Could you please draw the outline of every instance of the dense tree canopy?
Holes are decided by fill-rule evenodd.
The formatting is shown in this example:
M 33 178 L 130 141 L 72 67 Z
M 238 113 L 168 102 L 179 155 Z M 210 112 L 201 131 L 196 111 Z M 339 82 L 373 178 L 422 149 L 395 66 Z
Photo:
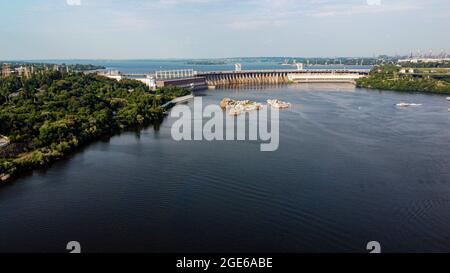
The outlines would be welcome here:
M 444 79 L 436 79 L 431 76 L 433 75 L 418 75 L 402 74 L 399 67 L 392 65 L 385 65 L 383 66 L 376 66 L 367 78 L 358 79 L 357 82 L 358 86 L 367 88 L 380 89 L 403 91 L 411 91 L 435 93 L 450 94 L 450 83 Z
M 74 73 L 70 74 L 56 71 L 41 71 L 27 79 L 16 76 L 11 76 L 0 80 L 0 134 L 9 137 L 11 144 L 0 153 L 0 173 L 13 173 L 18 170 L 44 164 L 60 156 L 78 146 L 128 127 L 140 125 L 161 119 L 163 114 L 160 105 L 177 96 L 185 95 L 186 91 L 175 88 L 163 89 L 153 93 L 142 83 L 132 80 L 117 81 L 93 74 Z

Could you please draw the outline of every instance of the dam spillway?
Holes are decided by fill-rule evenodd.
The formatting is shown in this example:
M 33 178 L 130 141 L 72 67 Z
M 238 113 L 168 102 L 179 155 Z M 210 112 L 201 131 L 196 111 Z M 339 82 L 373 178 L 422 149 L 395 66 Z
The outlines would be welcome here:
M 218 86 L 240 84 L 280 84 L 294 82 L 314 83 L 333 82 L 338 83 L 343 82 L 350 83 L 354 83 L 356 79 L 368 76 L 369 70 L 359 70 L 262 70 L 230 71 L 204 72 L 199 72 L 196 76 L 204 77 L 208 86 Z
M 106 76 L 119 80 L 123 77 L 128 78 L 138 79 L 146 84 L 154 90 L 158 87 L 172 86 L 186 89 L 195 90 L 211 87 L 233 85 L 263 85 L 276 84 L 299 83 L 350 83 L 355 84 L 356 79 L 367 77 L 370 71 L 369 69 L 304 69 L 290 70 L 286 69 L 274 70 L 245 70 L 223 71 L 210 71 L 198 72 L 191 69 L 187 70 L 159 71 L 154 74 L 146 74 L 140 75 L 136 74 L 120 75 L 120 78 L 106 74 Z

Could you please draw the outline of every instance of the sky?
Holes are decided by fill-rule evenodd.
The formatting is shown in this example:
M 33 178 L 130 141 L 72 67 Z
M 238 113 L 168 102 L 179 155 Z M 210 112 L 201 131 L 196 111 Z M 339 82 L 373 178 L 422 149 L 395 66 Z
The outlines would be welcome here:
M 443 49 L 450 53 L 450 0 L 252 0 L 13 0 L 0 0 L 0 16 L 2 23 L 0 30 L 0 60 L 61 59 L 136 59 L 253 57 L 264 56 L 331 57 L 340 56 L 369 57 L 381 54 L 407 54 L 416 50 L 438 52 Z

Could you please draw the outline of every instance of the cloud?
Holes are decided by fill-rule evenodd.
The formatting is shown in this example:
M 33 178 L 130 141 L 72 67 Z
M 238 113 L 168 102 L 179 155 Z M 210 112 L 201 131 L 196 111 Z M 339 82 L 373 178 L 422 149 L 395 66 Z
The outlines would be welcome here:
M 380 6 L 381 4 L 381 0 L 367 0 L 367 4 L 370 6 Z
M 228 24 L 228 26 L 234 29 L 238 29 L 242 30 L 247 29 L 255 29 L 265 27 L 263 28 L 272 27 L 280 27 L 285 25 L 289 22 L 286 20 L 272 20 L 258 19 L 254 18 L 256 19 L 241 20 L 237 20 L 232 22 Z
M 307 14 L 313 17 L 319 17 L 342 16 L 346 16 L 364 14 L 375 14 L 391 12 L 403 12 L 421 9 L 424 7 L 416 3 L 412 3 L 400 2 L 396 3 L 382 4 L 380 0 L 367 0 L 367 5 L 332 5 L 326 6 L 321 9 L 315 10 Z
M 295 22 L 300 18 L 311 17 L 331 17 L 348 16 L 364 14 L 371 14 L 375 15 L 384 13 L 405 12 L 424 8 L 422 2 L 417 0 L 397 0 L 388 2 L 380 0 L 360 0 L 344 1 L 340 2 L 328 0 L 306 0 L 302 1 L 294 0 L 242 0 L 241 7 L 245 4 L 245 8 L 233 13 L 227 15 L 228 21 L 225 25 L 233 29 L 245 30 L 248 29 L 261 29 L 273 27 L 283 27 Z
M 81 0 L 66 0 L 67 5 L 72 6 L 81 6 L 82 2 L 81 4 Z

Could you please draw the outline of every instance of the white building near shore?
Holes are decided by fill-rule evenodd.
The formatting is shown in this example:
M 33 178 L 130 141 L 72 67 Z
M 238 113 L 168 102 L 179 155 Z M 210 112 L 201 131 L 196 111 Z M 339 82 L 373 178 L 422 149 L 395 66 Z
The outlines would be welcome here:
M 142 76 L 137 76 L 130 75 L 128 76 L 123 74 L 119 71 L 115 70 L 109 70 L 111 71 L 106 71 L 100 72 L 97 74 L 111 79 L 113 79 L 119 81 L 123 79 L 130 79 L 142 82 L 143 83 L 152 90 L 155 90 L 157 86 L 156 85 L 156 81 L 154 77 L 150 75 Z
M 152 90 L 155 90 L 157 86 L 156 87 L 156 82 L 155 78 L 149 75 L 145 76 L 147 77 L 141 78 L 133 78 L 131 79 L 139 81 L 143 83 Z
M 118 71 L 114 70 L 109 70 L 111 71 L 100 72 L 99 75 L 112 79 L 119 81 L 123 79 L 123 75 Z

